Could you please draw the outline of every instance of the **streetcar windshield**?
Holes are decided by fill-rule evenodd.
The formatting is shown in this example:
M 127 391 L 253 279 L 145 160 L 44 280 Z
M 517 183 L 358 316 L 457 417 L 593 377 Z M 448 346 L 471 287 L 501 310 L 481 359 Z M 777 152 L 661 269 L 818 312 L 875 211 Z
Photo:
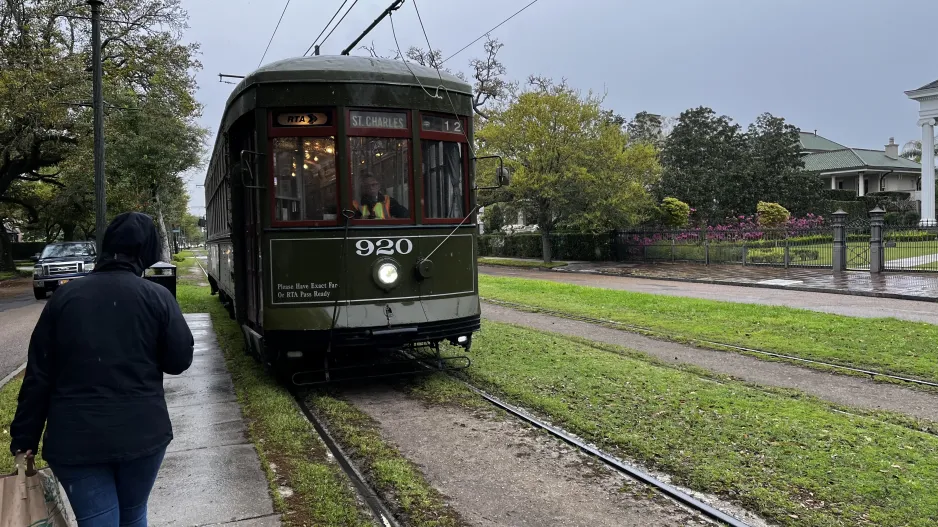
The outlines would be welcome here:
M 353 200 L 352 205 L 356 219 L 374 220 L 407 219 L 411 218 L 410 187 L 410 140 L 401 138 L 353 137 L 350 140 L 350 156 L 353 178 Z
M 280 221 L 312 221 L 335 220 L 337 205 L 336 183 L 335 142 L 333 137 L 284 137 L 273 139 L 273 165 L 276 211 L 276 219 Z

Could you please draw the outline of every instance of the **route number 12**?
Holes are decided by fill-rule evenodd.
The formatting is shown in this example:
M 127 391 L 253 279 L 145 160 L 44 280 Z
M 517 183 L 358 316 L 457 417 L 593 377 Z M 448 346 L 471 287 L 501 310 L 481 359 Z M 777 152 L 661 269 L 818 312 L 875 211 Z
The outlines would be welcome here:
M 410 239 L 402 238 L 395 241 L 388 239 L 379 239 L 376 243 L 366 239 L 361 239 L 356 242 L 356 253 L 361 256 L 368 256 L 372 254 L 381 255 L 392 255 L 396 253 L 405 255 L 411 253 L 414 245 Z

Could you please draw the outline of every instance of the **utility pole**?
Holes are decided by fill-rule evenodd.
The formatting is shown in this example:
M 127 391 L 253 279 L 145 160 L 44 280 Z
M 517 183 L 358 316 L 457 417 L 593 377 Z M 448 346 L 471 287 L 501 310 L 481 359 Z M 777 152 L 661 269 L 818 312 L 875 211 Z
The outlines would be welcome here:
M 103 124 L 104 118 L 103 91 L 103 77 L 101 51 L 100 18 L 100 9 L 103 0 L 87 0 L 87 4 L 91 6 L 92 22 L 92 46 L 94 129 L 94 143 L 93 147 L 96 217 L 96 236 L 97 254 L 101 254 L 103 238 L 106 228 L 106 201 L 104 163 L 105 149 Z

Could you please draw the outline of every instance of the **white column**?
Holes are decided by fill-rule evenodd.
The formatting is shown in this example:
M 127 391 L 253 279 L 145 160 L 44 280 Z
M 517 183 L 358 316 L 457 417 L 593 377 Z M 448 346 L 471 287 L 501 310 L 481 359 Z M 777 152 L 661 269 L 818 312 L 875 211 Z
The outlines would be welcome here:
M 837 188 L 836 183 L 837 179 L 836 176 L 831 176 L 831 190 L 836 190 Z
M 865 196 L 865 187 L 864 182 L 865 174 L 861 172 L 857 174 L 857 184 L 858 196 Z
M 919 123 L 922 127 L 922 155 L 921 159 L 922 171 L 921 177 L 922 179 L 922 209 L 920 225 L 925 226 L 932 226 L 936 225 L 935 207 L 935 190 L 934 127 L 936 120 L 933 118 L 919 120 Z

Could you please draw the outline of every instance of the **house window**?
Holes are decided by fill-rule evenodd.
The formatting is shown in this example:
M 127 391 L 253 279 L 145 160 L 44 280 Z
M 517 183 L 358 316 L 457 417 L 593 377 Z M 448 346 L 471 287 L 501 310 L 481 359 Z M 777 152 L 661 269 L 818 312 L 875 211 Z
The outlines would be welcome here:
M 886 190 L 886 176 L 884 175 L 879 177 L 880 185 L 879 191 L 881 192 L 885 192 Z
M 842 181 L 838 182 L 838 188 L 839 190 L 843 190 L 844 188 L 844 183 L 845 182 Z
M 922 189 L 922 182 L 921 177 L 919 177 L 916 182 L 916 189 L 917 191 L 921 191 Z

